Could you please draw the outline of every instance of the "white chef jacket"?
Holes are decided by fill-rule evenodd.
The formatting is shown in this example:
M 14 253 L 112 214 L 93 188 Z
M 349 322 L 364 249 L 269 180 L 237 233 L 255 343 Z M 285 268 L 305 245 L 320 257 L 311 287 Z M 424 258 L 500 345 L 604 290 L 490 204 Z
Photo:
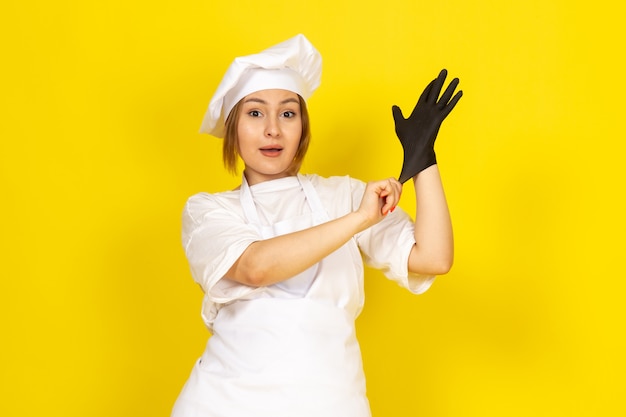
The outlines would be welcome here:
M 249 187 L 244 179 L 241 189 L 217 194 L 201 193 L 189 198 L 183 214 L 183 243 L 194 280 L 201 285 L 205 293 L 202 311 L 203 321 L 214 334 L 179 398 L 176 416 L 206 415 L 221 416 L 220 409 L 230 416 L 248 416 L 252 409 L 238 413 L 228 401 L 244 401 L 255 398 L 264 387 L 273 387 L 270 391 L 259 396 L 253 415 L 324 415 L 328 417 L 348 413 L 355 417 L 369 415 L 369 407 L 366 403 L 359 348 L 354 335 L 353 324 L 363 305 L 363 263 L 358 253 L 359 249 L 366 264 L 382 270 L 386 276 L 416 294 L 428 289 L 435 277 L 410 275 L 407 270 L 408 256 L 414 244 L 413 221 L 399 207 L 376 225 L 358 234 L 336 253 L 296 277 L 271 286 L 255 288 L 222 278 L 251 242 L 286 233 L 346 215 L 359 207 L 365 187 L 364 183 L 346 176 L 326 178 L 315 175 L 299 175 L 260 183 Z M 292 364 L 276 364 L 276 380 L 271 383 L 262 380 L 252 383 L 255 377 L 268 378 L 268 370 L 258 371 L 254 363 L 239 364 L 238 355 L 249 355 L 264 363 L 266 357 L 248 349 L 230 349 L 227 345 L 245 344 L 245 332 L 238 329 L 252 329 L 272 335 L 276 328 L 289 328 L 292 317 L 316 317 L 312 322 L 302 321 L 298 328 L 276 337 L 269 345 L 283 345 L 285 340 L 299 340 L 298 332 L 307 327 L 308 334 L 319 334 L 320 345 L 314 339 L 295 342 L 290 350 L 285 350 L 282 362 L 292 360 Z M 308 368 L 300 366 L 305 359 L 292 352 L 302 352 L 312 346 L 316 347 L 309 357 L 328 351 L 325 362 L 338 362 L 324 371 L 322 362 Z M 290 383 L 284 373 L 297 363 L 298 370 L 310 385 Z M 339 347 L 328 347 L 322 338 L 346 337 Z M 352 281 L 336 274 L 337 266 L 351 262 L 350 268 L 340 274 L 355 277 Z M 308 217 L 315 217 L 320 210 L 323 218 L 306 224 Z M 299 397 L 303 399 L 283 406 L 285 400 Z M 347 368 L 346 372 L 330 375 L 333 369 Z M 294 389 L 281 393 L 283 382 Z M 344 397 L 356 398 L 353 402 L 343 401 Z M 251 216 L 247 197 L 254 208 Z M 303 409 L 294 407 L 299 403 L 306 404 Z M 336 403 L 336 415 L 329 410 Z M 231 387 L 224 388 L 226 379 Z M 338 381 L 335 388 L 330 381 Z M 293 226 L 303 221 L 304 226 Z M 284 221 L 286 230 L 280 230 Z

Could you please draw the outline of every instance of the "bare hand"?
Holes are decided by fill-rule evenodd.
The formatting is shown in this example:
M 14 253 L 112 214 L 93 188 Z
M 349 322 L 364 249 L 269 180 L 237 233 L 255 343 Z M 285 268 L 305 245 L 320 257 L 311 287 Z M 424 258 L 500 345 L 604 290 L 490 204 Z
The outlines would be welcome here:
M 369 182 L 366 187 L 358 212 L 364 216 L 369 227 L 381 221 L 388 213 L 393 211 L 397 205 L 400 199 L 402 191 L 402 186 L 399 181 L 393 178 L 382 180 Z

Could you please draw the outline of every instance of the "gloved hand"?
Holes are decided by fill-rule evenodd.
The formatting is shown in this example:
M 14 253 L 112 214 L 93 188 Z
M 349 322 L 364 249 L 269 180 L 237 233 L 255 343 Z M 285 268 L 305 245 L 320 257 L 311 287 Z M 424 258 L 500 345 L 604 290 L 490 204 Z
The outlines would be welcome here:
M 443 121 L 456 105 L 462 95 L 462 91 L 458 91 L 453 97 L 454 92 L 459 82 L 458 77 L 452 80 L 439 100 L 439 95 L 447 75 L 447 71 L 443 69 L 435 80 L 431 81 L 424 90 L 410 116 L 405 119 L 400 108 L 394 104 L 392 109 L 395 125 L 395 130 L 404 150 L 404 160 L 399 180 L 402 184 L 428 167 L 437 163 L 434 148 L 434 143 L 441 125 Z

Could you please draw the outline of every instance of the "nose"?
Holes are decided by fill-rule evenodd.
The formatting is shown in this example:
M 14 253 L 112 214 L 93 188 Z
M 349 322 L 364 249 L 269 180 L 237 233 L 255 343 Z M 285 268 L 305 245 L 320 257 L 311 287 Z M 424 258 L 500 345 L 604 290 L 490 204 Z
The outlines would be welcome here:
M 267 122 L 265 128 L 265 135 L 268 137 L 276 137 L 280 136 L 280 129 L 278 121 L 276 118 L 271 117 L 266 120 L 268 121 Z

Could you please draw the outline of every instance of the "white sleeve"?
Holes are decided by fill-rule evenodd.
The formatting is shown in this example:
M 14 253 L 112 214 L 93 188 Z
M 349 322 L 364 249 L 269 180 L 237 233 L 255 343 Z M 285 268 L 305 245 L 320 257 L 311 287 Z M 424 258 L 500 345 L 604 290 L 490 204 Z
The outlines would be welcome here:
M 245 222 L 241 210 L 226 199 L 220 199 L 210 194 L 197 194 L 188 200 L 183 212 L 182 225 L 182 237 L 183 245 L 190 267 L 193 278 L 201 287 L 210 301 L 217 304 L 223 304 L 249 295 L 258 288 L 248 286 L 223 278 L 225 274 L 251 243 L 261 239 L 255 228 Z
M 421 294 L 429 288 L 436 276 L 413 274 L 408 271 L 408 258 L 415 243 L 414 232 L 414 223 L 408 214 L 398 206 L 393 212 L 388 214 L 382 221 L 357 235 L 357 242 L 364 257 L 365 265 L 381 270 L 386 277 L 394 281 L 414 294 Z M 359 205 L 365 189 L 365 184 L 353 179 L 353 195 L 355 207 Z

